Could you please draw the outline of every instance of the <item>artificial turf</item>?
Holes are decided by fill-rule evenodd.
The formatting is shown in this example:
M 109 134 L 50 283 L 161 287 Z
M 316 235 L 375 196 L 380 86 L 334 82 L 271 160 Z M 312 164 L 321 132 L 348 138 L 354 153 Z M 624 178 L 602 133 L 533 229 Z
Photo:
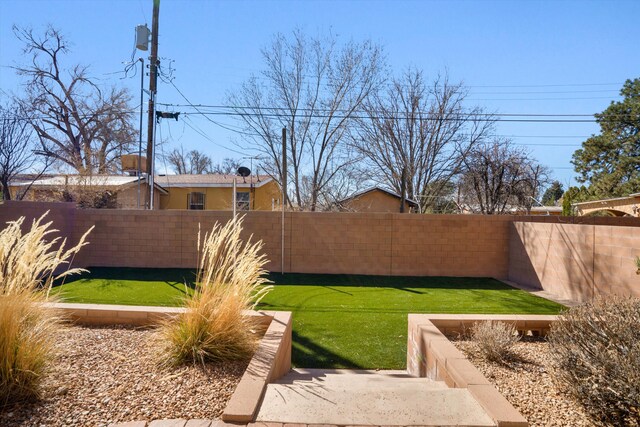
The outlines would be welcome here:
M 271 274 L 269 278 L 275 283 L 274 289 L 262 300 L 259 309 L 292 311 L 294 320 L 293 331 L 293 364 L 298 367 L 331 368 L 404 369 L 406 362 L 407 313 L 453 313 L 556 314 L 562 309 L 561 305 L 532 295 L 490 278 L 414 277 L 361 276 L 351 275 Z M 75 302 L 138 305 L 180 305 L 193 283 L 195 275 L 193 270 L 157 269 L 91 268 L 91 273 L 74 278 L 53 291 L 66 301 Z

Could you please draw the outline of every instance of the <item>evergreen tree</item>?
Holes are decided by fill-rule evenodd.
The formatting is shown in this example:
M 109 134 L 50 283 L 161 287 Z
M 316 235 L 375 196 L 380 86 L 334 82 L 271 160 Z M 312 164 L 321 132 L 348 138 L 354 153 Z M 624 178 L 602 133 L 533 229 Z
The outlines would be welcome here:
M 601 129 L 601 134 L 593 136 L 583 142 L 582 147 L 574 153 L 572 162 L 579 176 L 578 180 L 583 183 L 589 183 L 589 192 L 595 198 L 601 198 L 625 196 L 631 193 L 640 192 L 640 78 L 626 81 L 621 91 L 622 101 L 612 102 L 602 113 L 594 115 Z
M 562 197 L 562 216 L 571 216 L 576 215 L 572 204 L 587 201 L 592 197 L 589 190 L 584 186 L 579 187 L 571 187 L 566 191 Z
M 548 206 L 555 205 L 558 200 L 562 197 L 564 193 L 563 186 L 558 180 L 552 182 L 552 184 L 547 189 L 544 194 L 541 201 L 543 205 Z

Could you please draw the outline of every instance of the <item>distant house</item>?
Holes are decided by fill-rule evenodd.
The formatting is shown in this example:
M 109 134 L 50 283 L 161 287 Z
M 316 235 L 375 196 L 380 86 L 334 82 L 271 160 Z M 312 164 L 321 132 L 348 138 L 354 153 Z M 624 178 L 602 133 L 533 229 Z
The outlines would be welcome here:
M 528 212 L 523 208 L 519 208 L 511 210 L 510 213 L 516 215 L 529 215 L 536 216 L 541 215 L 556 216 L 560 216 L 562 213 L 562 207 L 558 206 L 532 206 Z
M 33 180 L 20 177 L 9 184 L 12 199 L 21 198 L 28 201 L 74 201 L 80 203 L 86 203 L 88 207 L 102 207 L 124 209 L 134 209 L 138 207 L 138 194 L 140 194 L 140 206 L 145 205 L 149 191 L 149 187 L 146 177 L 110 175 L 94 175 L 90 176 L 72 175 L 55 175 Z M 160 208 L 159 197 L 167 192 L 160 185 L 154 185 L 155 208 Z M 99 206 L 100 202 L 105 206 Z
M 625 216 L 640 217 L 640 193 L 635 193 L 628 196 L 615 198 L 597 200 L 577 203 L 572 204 L 576 211 L 577 215 L 582 216 L 603 212 L 613 216 Z
M 270 177 L 265 175 L 251 176 L 245 178 L 233 175 L 211 174 L 202 174 L 200 175 L 161 175 L 155 177 L 155 182 L 163 187 L 167 193 L 160 195 L 160 209 L 220 210 L 231 210 L 233 206 L 233 181 L 236 180 L 236 202 L 238 210 L 272 210 L 278 207 L 281 197 L 279 185 Z
M 349 211 L 362 212 L 392 212 L 399 213 L 401 204 L 401 196 L 391 191 L 378 187 L 373 187 L 357 193 L 349 197 L 338 202 L 341 207 Z M 416 212 L 420 209 L 418 203 L 410 199 L 405 199 L 404 212 Z
M 122 175 L 95 175 L 86 177 L 78 175 L 59 175 L 35 180 L 19 179 L 9 184 L 13 200 L 24 194 L 23 200 L 38 201 L 74 201 L 86 207 L 98 207 L 124 209 L 136 209 L 138 205 L 138 190 L 140 194 L 140 207 L 145 208 L 149 195 L 149 187 L 146 176 L 141 177 Z M 233 210 L 233 185 L 234 175 L 202 175 L 157 175 L 154 179 L 154 209 L 228 210 Z M 236 202 L 238 210 L 272 210 L 279 205 L 281 196 L 278 184 L 270 176 L 253 176 L 244 178 L 236 176 Z

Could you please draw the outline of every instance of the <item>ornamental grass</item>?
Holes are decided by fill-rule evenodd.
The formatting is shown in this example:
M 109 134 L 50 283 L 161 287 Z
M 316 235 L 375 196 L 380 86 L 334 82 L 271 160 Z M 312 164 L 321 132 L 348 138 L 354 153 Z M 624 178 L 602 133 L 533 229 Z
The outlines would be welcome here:
M 512 356 L 511 351 L 513 347 L 520 339 L 520 338 L 514 325 L 498 321 L 485 321 L 483 322 L 476 322 L 473 326 L 471 332 L 472 339 L 476 344 L 481 356 L 490 361 L 499 362 L 507 361 Z
M 254 309 L 256 305 L 272 288 L 264 276 L 266 272 L 263 268 L 267 261 L 265 255 L 260 253 L 263 246 L 262 241 L 251 242 L 251 237 L 244 243 L 241 237 L 243 219 L 235 219 L 223 226 L 217 223 L 202 239 L 199 231 L 198 240 L 199 264 L 195 291 L 187 297 L 186 306 L 187 310 L 176 318 L 162 324 L 156 337 L 159 353 L 160 365 L 173 366 L 189 363 L 221 362 L 235 360 L 245 360 L 251 357 L 257 345 L 256 326 L 251 316 L 245 316 L 245 311 Z
M 86 237 L 91 230 L 84 234 L 77 245 L 69 249 L 65 249 L 67 239 L 51 238 L 58 230 L 50 229 L 52 222 L 44 223 L 45 215 L 33 221 L 30 230 L 23 234 L 24 217 L 8 223 L 6 227 L 0 231 L 0 407 L 23 401 L 31 400 L 40 396 L 40 383 L 54 361 L 56 333 L 61 326 L 60 318 L 50 309 L 44 308 L 43 303 L 49 300 L 49 293 L 54 281 L 85 270 L 76 268 L 68 269 L 75 255 L 86 244 Z

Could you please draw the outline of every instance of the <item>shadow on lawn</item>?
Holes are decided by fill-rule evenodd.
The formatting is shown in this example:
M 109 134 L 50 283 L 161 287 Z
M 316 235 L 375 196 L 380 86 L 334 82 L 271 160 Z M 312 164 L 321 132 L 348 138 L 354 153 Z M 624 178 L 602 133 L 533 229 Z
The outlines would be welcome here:
M 184 293 L 184 289 L 185 283 L 191 290 L 195 288 L 196 271 L 191 269 L 163 269 L 129 268 L 94 267 L 88 267 L 89 272 L 77 275 L 68 276 L 65 280 L 54 283 L 54 287 L 62 284 L 66 284 L 81 280 L 93 280 L 100 281 L 101 286 L 112 286 L 125 281 L 140 282 L 161 282 L 180 290 Z
M 351 286 L 356 287 L 385 287 L 396 288 L 410 292 L 417 292 L 409 288 L 460 289 L 506 290 L 514 288 L 497 280 L 490 278 L 449 277 L 391 276 L 351 275 L 289 273 L 285 274 L 275 273 L 268 273 L 268 279 L 277 285 L 317 286 L 334 287 L 338 286 L 345 287 Z
M 345 358 L 318 344 L 306 337 L 300 335 L 297 331 L 293 330 L 292 335 L 293 340 L 292 347 L 292 362 L 295 367 L 302 368 L 335 368 L 362 369 L 362 366 L 349 359 Z
M 400 289 L 409 292 L 417 292 L 408 288 L 459 289 L 508 290 L 513 288 L 497 280 L 489 278 L 443 277 L 382 276 L 357 275 L 315 274 L 289 273 L 285 274 L 275 273 L 269 273 L 267 278 L 276 285 L 318 286 L 332 287 L 335 291 L 335 287 L 387 287 Z M 196 271 L 192 269 L 180 269 L 174 268 L 160 269 L 138 268 L 89 267 L 90 272 L 79 275 L 74 275 L 67 278 L 64 283 L 85 279 L 115 281 L 136 281 L 141 282 L 148 281 L 181 284 L 186 283 L 192 290 L 195 285 Z

